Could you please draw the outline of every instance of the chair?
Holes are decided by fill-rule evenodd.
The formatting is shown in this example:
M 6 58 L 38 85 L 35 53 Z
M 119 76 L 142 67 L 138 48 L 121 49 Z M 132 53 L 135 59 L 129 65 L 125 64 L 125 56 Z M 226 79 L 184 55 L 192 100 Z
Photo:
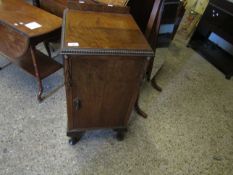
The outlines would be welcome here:
M 137 0 L 131 0 L 128 5 L 131 7 L 131 13 L 135 19 L 148 41 L 155 53 L 157 47 L 157 43 L 161 21 L 164 5 L 165 0 L 149 0 L 145 1 Z M 147 76 L 147 80 L 150 81 L 151 77 L 152 70 L 153 68 L 154 58 L 150 60 L 147 70 L 146 74 Z M 152 79 L 151 83 L 154 88 L 159 91 L 163 90 L 157 85 L 155 77 L 155 75 Z
M 66 7 L 67 3 L 67 0 L 33 0 L 33 5 L 34 5 L 43 9 L 57 16 L 61 17 L 63 16 L 63 12 Z

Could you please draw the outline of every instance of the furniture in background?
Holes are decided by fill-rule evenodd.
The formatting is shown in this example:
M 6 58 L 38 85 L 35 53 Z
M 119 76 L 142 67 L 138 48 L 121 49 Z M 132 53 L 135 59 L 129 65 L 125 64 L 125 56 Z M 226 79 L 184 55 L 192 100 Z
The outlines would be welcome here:
M 129 0 L 128 5 L 130 8 L 130 12 L 134 18 L 140 28 L 143 33 L 145 33 L 148 22 L 151 15 L 152 9 L 154 4 L 156 0 L 149 0 L 145 1 L 137 0 Z
M 233 3 L 226 0 L 210 0 L 206 10 L 201 19 L 196 30 L 193 35 L 188 45 L 203 56 L 207 60 L 211 63 L 222 72 L 224 73 L 226 78 L 229 79 L 233 76 L 233 50 L 232 52 L 233 45 L 233 7 Z M 225 46 L 229 47 L 229 50 L 225 48 Z
M 152 48 L 155 53 L 157 48 L 159 32 L 161 24 L 162 16 L 164 5 L 164 1 L 162 0 L 156 0 L 153 5 L 151 13 L 146 27 L 145 34 L 146 37 Z M 153 58 L 152 60 L 151 58 L 147 71 L 147 80 L 149 81 L 151 80 L 151 85 L 157 90 L 161 92 L 162 90 L 162 88 L 158 85 L 156 81 L 156 77 L 161 69 L 162 69 L 162 66 L 161 66 L 156 74 L 151 78 L 152 70 L 153 70 L 154 60 L 156 58 Z
M 46 0 L 31 0 L 33 1 L 33 5 L 34 5 L 51 13 L 62 18 L 63 16 L 63 12 L 67 6 L 69 0 L 48 0 L 50 1 Z M 91 4 L 98 4 L 98 1 L 92 0 L 76 0 L 77 3 L 84 4 L 82 3 Z
M 161 8 L 162 14 L 161 25 L 164 25 L 169 24 L 174 26 L 172 31 L 173 32 L 164 34 L 160 34 L 158 40 L 158 44 L 161 46 L 168 46 L 174 37 L 178 28 L 185 11 L 185 7 L 186 1 L 176 0 L 162 0 L 163 5 Z M 128 4 L 128 5 L 131 9 L 130 11 L 133 16 L 138 24 L 143 33 L 144 32 L 145 32 L 150 17 L 152 12 L 152 9 L 155 3 L 159 3 L 157 2 L 161 0 L 149 0 L 145 1 L 139 0 L 130 0 Z
M 158 47 L 168 47 L 173 39 L 176 33 L 182 19 L 184 15 L 185 11 L 186 0 L 165 0 L 164 5 L 164 9 L 162 17 L 161 26 L 165 26 L 166 29 L 166 26 L 172 26 L 172 30 L 168 32 L 166 32 L 160 31 L 163 32 L 159 35 L 158 42 Z
M 107 6 L 79 4 L 75 1 L 68 3 L 69 9 L 65 10 L 64 17 L 61 52 L 64 56 L 65 82 L 67 101 L 68 125 L 67 136 L 71 137 L 70 144 L 76 144 L 84 131 L 98 129 L 114 129 L 117 133 L 117 139 L 122 140 L 127 129 L 127 125 L 132 111 L 134 107 L 138 107 L 138 100 L 140 89 L 148 62 L 154 55 L 153 51 L 144 37 L 133 18 L 129 13 L 127 8 L 112 8 Z
M 154 52 L 156 51 L 158 38 L 161 22 L 164 6 L 164 0 L 152 0 L 144 1 L 134 0 L 130 0 L 128 4 L 130 7 L 130 11 L 140 28 L 142 32 L 143 32 L 147 39 Z M 162 92 L 162 88 L 157 85 L 156 80 L 156 76 L 157 74 L 153 76 L 152 81 L 151 76 L 152 71 L 154 62 L 154 57 L 152 60 L 151 58 L 147 71 L 147 81 L 151 81 L 152 86 L 157 90 Z M 161 68 L 158 70 L 161 70 L 162 66 Z
M 41 101 L 43 91 L 42 80 L 58 70 L 62 67 L 59 63 L 53 60 L 43 53 L 36 49 L 36 44 L 46 41 L 50 39 L 59 37 L 61 30 L 61 19 L 57 17 L 27 3 L 22 1 L 16 0 L 5 0 L 0 3 L 0 11 L 1 9 L 0 18 L 0 54 L 6 56 L 10 61 L 14 63 L 37 79 L 38 83 L 39 90 L 38 95 L 38 100 Z

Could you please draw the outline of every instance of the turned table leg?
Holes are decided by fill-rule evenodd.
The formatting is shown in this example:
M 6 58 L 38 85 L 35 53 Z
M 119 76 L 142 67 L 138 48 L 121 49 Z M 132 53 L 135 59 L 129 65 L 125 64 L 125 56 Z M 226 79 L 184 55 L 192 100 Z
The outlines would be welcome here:
M 39 102 L 42 102 L 43 98 L 42 97 L 43 90 L 42 81 L 40 77 L 40 74 L 37 61 L 35 53 L 35 46 L 31 46 L 30 50 L 31 50 L 32 59 L 35 72 L 35 75 L 37 79 L 38 83 L 38 93 L 37 98 Z
M 42 80 L 39 78 L 37 78 L 38 84 L 38 93 L 37 98 L 39 102 L 42 102 L 43 100 L 42 95 L 43 91 Z

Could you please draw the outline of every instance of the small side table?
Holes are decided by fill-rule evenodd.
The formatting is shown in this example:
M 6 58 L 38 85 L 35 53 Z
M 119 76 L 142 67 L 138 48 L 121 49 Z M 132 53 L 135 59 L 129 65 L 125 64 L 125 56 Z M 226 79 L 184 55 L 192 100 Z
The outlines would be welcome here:
M 36 78 L 38 82 L 39 91 L 38 94 L 38 100 L 42 102 L 42 95 L 43 91 L 42 80 L 58 70 L 63 66 L 49 57 L 36 49 L 36 44 L 43 42 L 51 40 L 49 39 L 59 38 L 61 30 L 61 19 L 49 13 L 31 5 L 25 2 L 17 0 L 9 0 L 0 2 L 0 7 L 1 11 L 0 16 L 0 53 L 9 59 L 9 60 L 17 65 L 28 73 Z M 18 10 L 20 6 L 20 10 Z

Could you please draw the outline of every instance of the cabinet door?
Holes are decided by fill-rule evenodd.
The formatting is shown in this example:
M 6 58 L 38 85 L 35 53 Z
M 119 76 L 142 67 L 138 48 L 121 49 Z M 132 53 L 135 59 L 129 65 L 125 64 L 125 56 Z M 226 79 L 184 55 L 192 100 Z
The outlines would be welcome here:
M 72 117 L 72 124 L 69 129 L 76 129 L 81 130 L 101 128 L 111 128 L 124 127 L 126 126 L 130 115 L 135 103 L 139 90 L 140 83 L 144 71 L 145 63 L 145 58 L 137 57 L 111 57 L 97 56 L 99 57 L 91 56 L 71 57 L 72 72 L 71 70 L 72 84 L 71 88 L 72 94 L 70 99 L 73 106 Z

